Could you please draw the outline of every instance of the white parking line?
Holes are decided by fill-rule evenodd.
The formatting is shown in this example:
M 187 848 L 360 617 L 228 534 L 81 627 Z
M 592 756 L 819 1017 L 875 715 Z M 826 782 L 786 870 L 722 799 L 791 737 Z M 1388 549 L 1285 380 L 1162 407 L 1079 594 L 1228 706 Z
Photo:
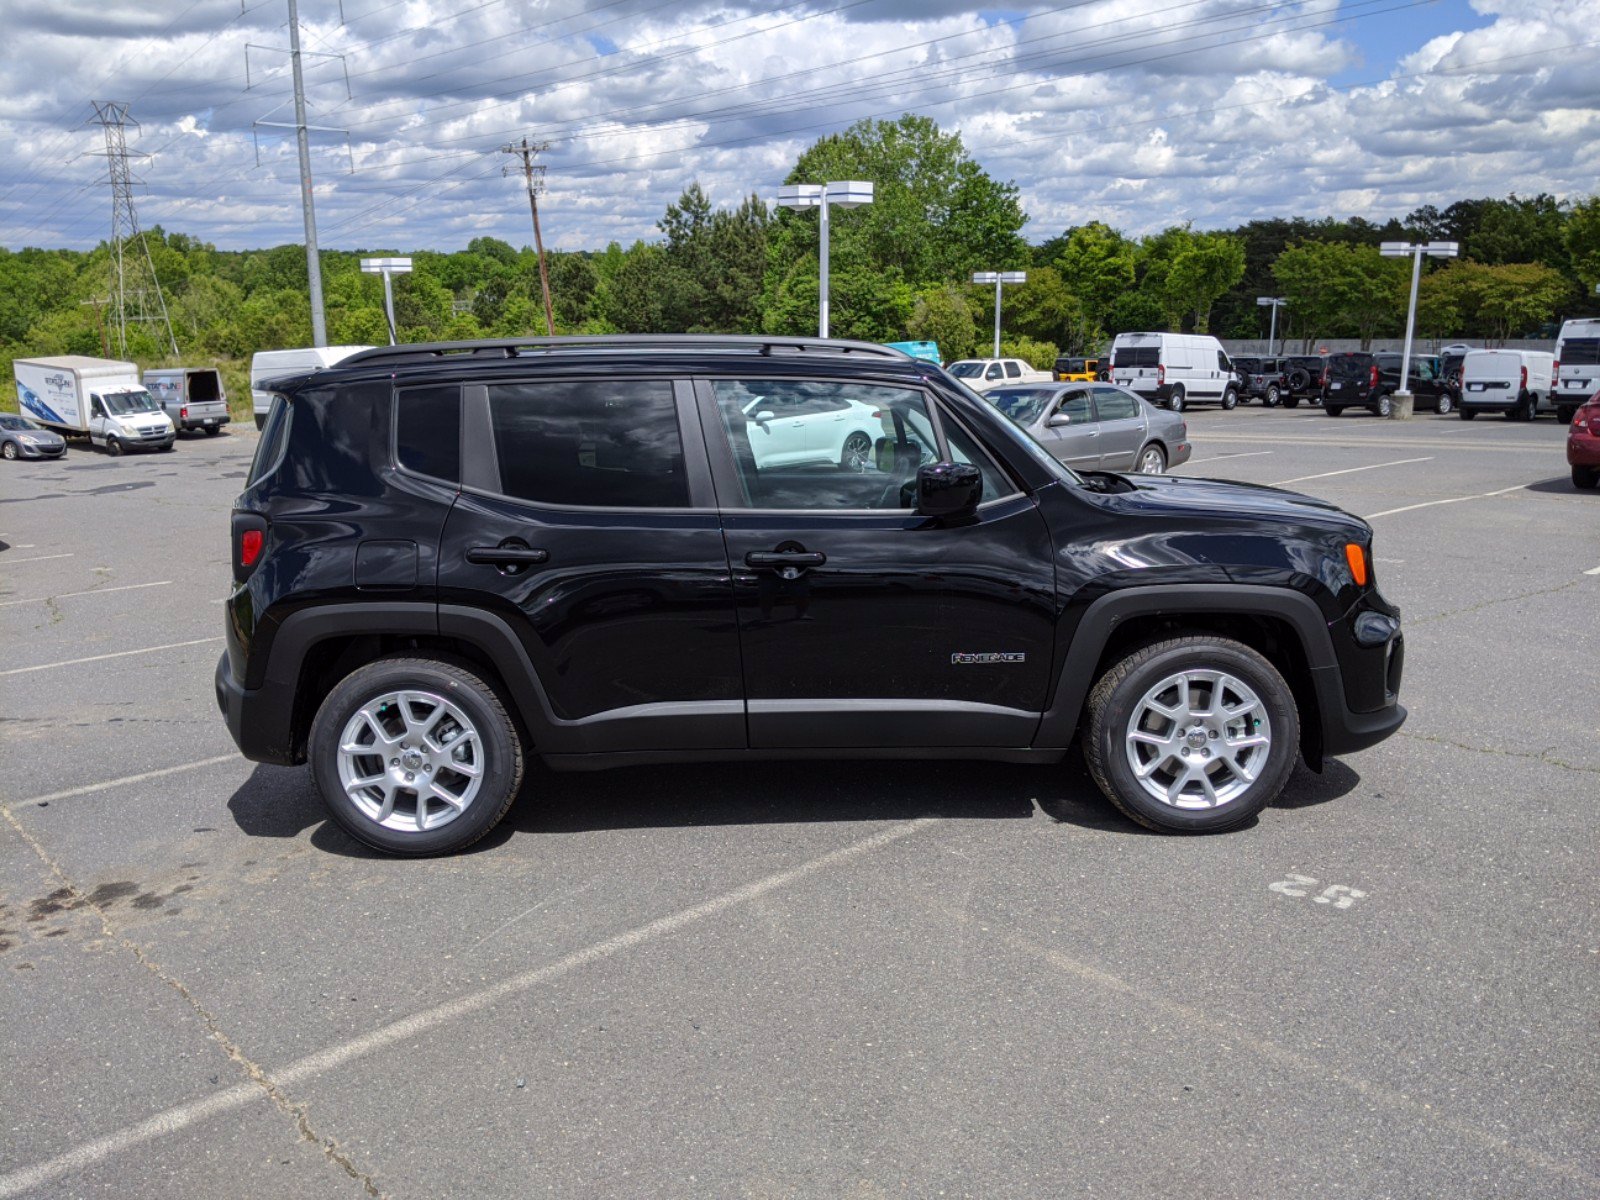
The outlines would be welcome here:
M 4 807 L 13 808 L 20 806 L 35 805 L 98 792 L 226 762 L 242 761 L 237 753 L 222 755 L 91 784 L 32 797 L 26 800 L 12 802 Z
M 223 640 L 223 635 L 136 649 L 25 667 L 0 670 L 0 676 L 7 676 L 111 659 L 203 644 Z
M 1434 456 L 1416 458 L 1343 469 L 1287 479 L 1274 482 L 1268 486 L 1278 486 L 1375 469 L 1431 461 Z
M 1585 576 L 1600 576 L 1600 565 L 1582 572 Z
M 171 585 L 171 580 L 129 585 L 124 585 L 59 594 L 54 596 L 11 600 L 0 602 L 0 607 L 31 603 L 41 603 L 45 601 L 142 589 Z
M 19 558 L 14 558 L 7 556 L 0 556 L 0 567 L 32 562 L 66 558 L 76 556 L 71 552 L 67 553 Z
M 1212 462 L 1245 457 L 1265 456 L 1274 454 L 1274 451 L 1260 451 L 1258 452 L 1247 452 L 1219 455 L 1201 459 L 1192 459 L 1186 464 L 1191 466 L 1199 463 Z
M 1364 519 L 1369 520 L 1384 516 L 1407 512 L 1429 507 L 1503 495 L 1513 492 L 1524 490 L 1527 485 L 1520 485 L 1483 493 L 1425 502 L 1382 511 L 1367 515 Z
M 280 1088 L 290 1087 L 378 1050 L 419 1037 L 431 1029 L 483 1011 L 498 1002 L 699 922 L 835 866 L 883 847 L 937 824 L 939 818 L 926 817 L 904 822 L 789 869 L 771 875 L 574 952 L 543 966 L 529 969 L 475 992 L 421 1011 L 340 1044 L 306 1056 L 269 1075 L 270 1083 Z M 144 1121 L 25 1168 L 0 1175 L 0 1198 L 14 1196 L 170 1133 L 174 1133 L 215 1116 L 269 1097 L 259 1084 L 241 1084 L 195 1101 L 171 1108 Z

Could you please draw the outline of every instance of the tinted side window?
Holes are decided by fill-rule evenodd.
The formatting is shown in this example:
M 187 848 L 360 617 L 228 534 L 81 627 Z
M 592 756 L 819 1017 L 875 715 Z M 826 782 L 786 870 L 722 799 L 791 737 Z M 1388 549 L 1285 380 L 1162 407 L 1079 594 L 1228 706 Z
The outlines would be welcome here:
M 287 401 L 281 395 L 273 397 L 262 431 L 246 482 L 246 489 L 275 470 L 286 446 L 290 415 L 290 407 Z
M 1104 421 L 1133 418 L 1138 415 L 1137 405 L 1134 396 L 1115 388 L 1098 388 L 1095 393 L 1095 401 L 1100 420 Z
M 1020 364 L 1014 361 L 1007 361 L 1004 365 L 1007 378 L 1021 378 L 1022 374 Z
M 1093 417 L 1087 389 L 1076 389 L 1062 394 L 1060 402 L 1056 410 L 1056 414 L 1069 416 L 1073 425 L 1080 425 L 1092 421 Z
M 974 465 L 980 469 L 983 481 L 980 503 L 1000 498 L 1017 493 L 1019 489 L 981 446 L 945 413 L 942 423 L 949 454 L 952 461 Z
M 1219 350 L 1217 354 L 1218 368 L 1225 372 L 1231 370 L 1231 365 L 1225 352 Z
M 662 380 L 617 380 L 613 381 L 562 381 L 491 386 L 487 388 L 502 490 L 513 497 L 551 505 L 591 507 L 688 507 L 689 501 L 684 455 L 671 382 Z
M 1113 368 L 1155 367 L 1159 363 L 1159 352 L 1157 347 L 1120 347 L 1114 350 Z
M 985 375 L 985 380 L 1000 380 L 1003 376 L 1002 366 L 998 363 L 991 363 L 987 369 Z
M 396 449 L 398 462 L 409 470 L 452 482 L 460 481 L 460 439 L 461 417 L 460 388 L 456 386 L 439 386 L 401 390 L 396 405 Z

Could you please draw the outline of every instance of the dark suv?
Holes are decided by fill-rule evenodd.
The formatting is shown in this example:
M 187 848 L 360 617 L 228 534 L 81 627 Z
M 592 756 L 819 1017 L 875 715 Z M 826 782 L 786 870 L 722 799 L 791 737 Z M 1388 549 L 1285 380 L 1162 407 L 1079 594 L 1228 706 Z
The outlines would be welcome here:
M 1439 356 L 1413 354 L 1408 368 L 1409 388 L 1417 411 L 1429 410 L 1441 414 L 1448 414 L 1459 401 L 1459 365 L 1456 380 L 1453 384 L 1445 372 Z M 1373 356 L 1380 373 L 1380 387 L 1391 394 L 1400 390 L 1400 375 L 1403 355 L 1398 352 L 1377 352 Z
M 1278 358 L 1273 357 L 1233 356 L 1231 360 L 1236 374 L 1240 402 L 1244 403 L 1253 398 L 1262 399 L 1270 407 L 1278 404 L 1281 387 L 1281 375 Z
M 1203 832 L 1238 826 L 1279 795 L 1296 763 L 1370 747 L 1400 727 L 1400 615 L 1375 588 L 1370 526 L 1327 503 L 1270 488 L 1205 480 L 1072 471 L 938 367 L 879 346 L 807 339 L 647 337 L 486 342 L 370 349 L 316 374 L 280 380 L 247 482 L 232 515 L 233 587 L 215 690 L 230 731 L 247 758 L 281 764 L 307 763 L 334 818 L 359 840 L 402 855 L 455 851 L 489 832 L 518 794 L 529 754 L 563 770 L 702 760 L 750 762 L 800 758 L 984 759 L 1056 765 L 1080 737 L 1092 777 L 1124 814 L 1160 831 Z M 799 407 L 872 431 L 861 455 L 836 455 L 833 420 L 792 421 Z
M 1316 405 L 1322 401 L 1325 357 L 1320 355 L 1292 355 L 1279 358 L 1279 375 L 1275 384 L 1269 384 L 1264 402 L 1269 408 L 1281 403 L 1287 408 L 1296 408 L 1304 400 Z

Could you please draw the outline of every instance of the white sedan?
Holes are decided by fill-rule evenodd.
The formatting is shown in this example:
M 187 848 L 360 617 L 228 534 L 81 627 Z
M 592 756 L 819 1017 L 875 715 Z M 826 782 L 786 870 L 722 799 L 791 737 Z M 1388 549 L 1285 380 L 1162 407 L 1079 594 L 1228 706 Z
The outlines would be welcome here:
M 833 463 L 849 470 L 865 470 L 873 461 L 875 442 L 882 432 L 879 408 L 832 394 L 799 393 L 767 397 L 759 396 L 745 403 L 742 411 L 747 420 L 747 434 L 758 468 L 792 465 Z

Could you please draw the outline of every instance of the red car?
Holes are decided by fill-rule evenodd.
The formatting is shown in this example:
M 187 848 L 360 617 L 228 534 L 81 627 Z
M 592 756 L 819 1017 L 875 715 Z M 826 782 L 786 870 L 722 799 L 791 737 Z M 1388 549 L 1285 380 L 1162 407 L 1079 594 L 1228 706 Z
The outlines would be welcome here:
M 1593 489 L 1600 485 L 1600 393 L 1595 393 L 1574 415 L 1570 425 L 1567 446 L 1567 460 L 1571 467 L 1573 484 L 1580 488 Z

